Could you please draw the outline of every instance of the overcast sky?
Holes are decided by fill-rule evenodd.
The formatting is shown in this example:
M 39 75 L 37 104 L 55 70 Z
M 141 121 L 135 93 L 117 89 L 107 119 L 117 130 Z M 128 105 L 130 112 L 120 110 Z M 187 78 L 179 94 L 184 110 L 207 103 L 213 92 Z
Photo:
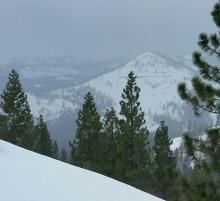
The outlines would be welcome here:
M 53 56 L 72 55 L 79 58 L 104 59 L 109 59 L 119 57 L 132 57 L 147 51 L 159 52 L 168 55 L 174 56 L 188 54 L 197 48 L 196 43 L 199 32 L 211 32 L 215 31 L 210 14 L 214 4 L 218 0 L 0 0 L 0 58 L 2 61 L 11 57 L 22 55 L 27 56 Z

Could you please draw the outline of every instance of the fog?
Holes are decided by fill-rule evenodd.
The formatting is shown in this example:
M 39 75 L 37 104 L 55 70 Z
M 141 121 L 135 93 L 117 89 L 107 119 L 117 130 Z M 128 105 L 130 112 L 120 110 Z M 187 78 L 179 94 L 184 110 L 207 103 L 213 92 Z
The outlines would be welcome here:
M 53 56 L 72 55 L 78 58 L 88 58 L 98 60 L 112 59 L 118 57 L 129 58 L 147 51 L 159 52 L 166 55 L 173 56 L 178 56 L 190 53 L 197 48 L 197 38 L 200 32 L 212 32 L 216 30 L 211 18 L 210 13 L 217 0 L 208 0 L 204 1 L 198 0 L 140 0 L 0 0 L 0 63 L 14 56 Z

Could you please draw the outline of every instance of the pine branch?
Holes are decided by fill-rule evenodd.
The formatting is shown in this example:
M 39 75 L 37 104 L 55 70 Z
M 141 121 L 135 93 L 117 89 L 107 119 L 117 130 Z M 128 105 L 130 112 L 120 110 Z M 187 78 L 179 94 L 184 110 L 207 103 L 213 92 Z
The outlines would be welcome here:
M 203 110 L 210 113 L 216 114 L 220 114 L 220 112 L 209 109 L 206 107 L 202 105 L 198 104 L 195 106 L 197 106 Z
M 210 52 L 210 54 L 216 53 L 215 54 L 220 57 L 220 52 L 217 51 L 218 48 L 213 48 L 208 45 L 204 46 L 204 48 L 208 49 Z
M 209 73 L 209 72 L 205 75 L 207 75 L 209 79 L 215 81 L 215 82 L 220 84 L 220 78 L 218 79 L 215 78 L 215 74 Z
M 197 143 L 211 144 L 212 144 L 212 142 L 207 140 L 204 141 L 204 140 L 194 138 L 193 141 Z M 220 146 L 220 143 L 217 143 L 214 145 L 219 146 Z M 200 151 L 201 151 L 201 150 L 200 149 Z
M 220 69 L 217 67 L 211 65 L 207 63 L 206 62 L 207 67 L 212 68 L 214 70 L 218 71 L 220 74 Z

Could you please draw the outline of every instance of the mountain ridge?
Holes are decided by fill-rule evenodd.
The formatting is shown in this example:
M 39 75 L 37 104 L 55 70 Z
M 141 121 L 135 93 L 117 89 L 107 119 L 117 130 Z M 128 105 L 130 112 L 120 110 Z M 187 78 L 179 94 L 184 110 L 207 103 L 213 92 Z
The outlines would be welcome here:
M 186 105 L 180 98 L 177 92 L 177 87 L 178 83 L 184 81 L 190 86 L 190 80 L 195 74 L 192 63 L 188 57 L 180 58 L 174 57 L 170 58 L 157 53 L 146 52 L 132 59 L 124 65 L 119 64 L 104 73 L 100 75 L 96 74 L 96 76 L 79 84 L 66 87 L 56 86 L 52 89 L 46 92 L 39 94 L 29 90 L 28 96 L 32 111 L 35 117 L 42 113 L 47 119 L 52 136 L 64 146 L 68 146 L 68 141 L 72 139 L 76 127 L 75 122 L 77 113 L 81 106 L 83 101 L 84 96 L 89 90 L 94 95 L 95 101 L 99 112 L 102 116 L 106 108 L 113 105 L 119 113 L 120 107 L 119 103 L 122 91 L 126 84 L 127 76 L 130 71 L 134 71 L 137 76 L 137 85 L 141 88 L 140 99 L 142 108 L 145 113 L 146 125 L 152 133 L 156 130 L 161 120 L 165 120 L 169 127 L 171 137 L 179 137 L 183 132 L 210 127 L 214 120 L 208 116 L 198 119 L 194 117 L 191 107 Z M 60 124 L 66 125 L 64 130 L 61 128 Z M 38 89 L 41 93 L 41 88 Z

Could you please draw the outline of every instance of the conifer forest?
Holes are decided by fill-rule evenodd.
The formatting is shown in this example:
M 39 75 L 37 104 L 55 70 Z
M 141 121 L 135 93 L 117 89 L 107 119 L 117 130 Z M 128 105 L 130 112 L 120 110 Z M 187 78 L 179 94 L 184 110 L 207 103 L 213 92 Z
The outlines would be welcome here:
M 0 185 L 0 201 L 72 201 L 158 201 L 162 200 L 171 201 L 220 201 L 220 51 L 220 1 L 211 4 L 213 9 L 209 15 L 213 28 L 209 29 L 202 26 L 204 22 L 195 13 L 195 17 L 201 33 L 197 32 L 197 43 L 199 50 L 191 49 L 190 56 L 182 58 L 165 56 L 159 53 L 146 53 L 137 57 L 129 62 L 125 59 L 118 59 L 101 62 L 77 60 L 67 56 L 62 58 L 48 59 L 41 57 L 35 60 L 13 60 L 5 66 L 0 66 L 0 164 L 9 164 L 0 168 L 0 174 L 6 184 Z M 48 177 L 48 188 L 41 191 L 40 187 L 34 190 L 31 185 L 41 186 L 43 175 L 41 167 Z M 23 186 L 29 192 L 25 198 L 17 186 Z M 187 40 L 178 31 L 175 37 L 187 44 Z M 86 182 L 92 189 L 81 188 Z M 160 39 L 155 34 L 154 43 L 159 43 Z M 64 20 L 61 14 L 54 23 Z M 18 190 L 7 191 L 14 185 Z M 18 180 L 15 172 L 19 172 L 19 176 L 23 181 Z M 90 27 L 90 31 L 98 29 L 93 23 L 94 27 Z M 132 31 L 125 36 L 134 37 Z M 49 182 L 50 173 L 54 175 L 53 179 Z M 23 154 L 24 149 L 26 154 L 30 154 L 29 159 Z M 170 44 L 171 48 L 181 43 Z M 64 36 L 62 41 L 56 41 L 60 43 L 65 43 Z M 113 35 L 117 33 L 109 28 Z M 164 33 L 164 40 L 169 40 Z M 195 12 L 201 8 L 197 5 Z M 105 196 L 112 194 L 118 197 Z M 103 179 L 99 185 L 99 177 Z M 72 69 L 71 65 L 79 66 Z M 65 8 L 66 13 L 71 8 Z M 24 169 L 28 167 L 31 173 Z M 32 175 L 37 176 L 32 181 Z M 129 24 L 133 21 L 126 19 Z M 188 19 L 185 12 L 184 19 Z M 100 41 L 105 39 L 99 36 Z M 166 41 L 160 45 L 165 46 Z M 25 165 L 21 160 L 26 160 Z M 31 153 L 37 154 L 31 157 Z M 134 4 L 132 8 L 136 11 Z M 59 9 L 53 12 L 60 12 Z

